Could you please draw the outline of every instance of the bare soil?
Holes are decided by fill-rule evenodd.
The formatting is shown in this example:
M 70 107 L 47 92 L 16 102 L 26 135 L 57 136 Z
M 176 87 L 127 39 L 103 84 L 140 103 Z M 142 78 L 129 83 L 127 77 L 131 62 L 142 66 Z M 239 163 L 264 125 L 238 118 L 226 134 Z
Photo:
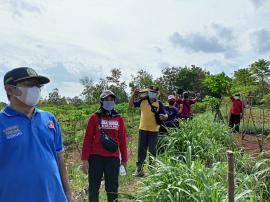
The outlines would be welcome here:
M 242 134 L 237 134 L 233 137 L 235 137 L 237 145 L 245 151 L 253 156 L 255 156 L 259 154 L 260 153 L 260 149 L 258 141 L 258 137 L 257 139 L 256 135 L 252 135 L 246 134 L 244 135 L 244 139 L 242 139 Z M 267 151 L 270 150 L 270 139 L 265 137 L 263 139 L 262 145 L 263 151 Z

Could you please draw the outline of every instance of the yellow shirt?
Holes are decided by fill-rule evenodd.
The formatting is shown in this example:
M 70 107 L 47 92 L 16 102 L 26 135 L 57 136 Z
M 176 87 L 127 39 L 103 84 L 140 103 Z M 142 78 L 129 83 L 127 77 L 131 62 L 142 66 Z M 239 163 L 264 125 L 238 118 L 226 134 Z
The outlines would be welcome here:
M 151 107 L 149 104 L 147 98 L 146 100 L 142 100 L 140 103 L 141 113 L 140 124 L 139 129 L 142 130 L 154 132 L 158 132 L 160 127 L 156 122 L 155 116 L 153 112 L 151 111 Z M 158 112 L 160 107 L 158 100 L 154 102 L 151 104 L 155 107 L 157 107 Z

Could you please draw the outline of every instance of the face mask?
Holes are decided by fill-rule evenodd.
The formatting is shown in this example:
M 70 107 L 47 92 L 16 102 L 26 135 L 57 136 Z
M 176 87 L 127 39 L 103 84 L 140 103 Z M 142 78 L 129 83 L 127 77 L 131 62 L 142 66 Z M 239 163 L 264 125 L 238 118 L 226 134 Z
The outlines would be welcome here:
M 15 97 L 25 104 L 32 107 L 37 105 L 40 99 L 40 95 L 41 91 L 39 87 L 34 86 L 32 87 L 15 87 L 20 90 L 22 94 L 19 96 L 15 96 L 14 94 Z
M 157 93 L 149 91 L 148 93 L 148 97 L 151 98 L 155 98 L 157 95 Z
M 234 96 L 235 99 L 238 100 L 241 98 L 238 96 Z
M 168 101 L 169 105 L 174 105 L 175 101 L 169 101 L 169 103 Z
M 114 109 L 115 103 L 114 101 L 103 101 L 103 106 L 102 106 L 105 110 L 110 111 Z

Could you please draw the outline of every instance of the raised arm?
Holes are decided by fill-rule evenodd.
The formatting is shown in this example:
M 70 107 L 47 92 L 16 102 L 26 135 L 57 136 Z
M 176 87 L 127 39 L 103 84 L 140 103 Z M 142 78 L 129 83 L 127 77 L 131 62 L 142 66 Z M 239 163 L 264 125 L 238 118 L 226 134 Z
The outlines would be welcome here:
M 135 97 L 137 94 L 138 96 L 139 91 L 140 90 L 136 89 L 131 96 L 129 100 L 129 107 L 132 108 L 134 107 Z
M 198 102 L 197 101 L 200 97 L 200 93 L 197 93 L 195 98 L 193 100 L 194 102 Z

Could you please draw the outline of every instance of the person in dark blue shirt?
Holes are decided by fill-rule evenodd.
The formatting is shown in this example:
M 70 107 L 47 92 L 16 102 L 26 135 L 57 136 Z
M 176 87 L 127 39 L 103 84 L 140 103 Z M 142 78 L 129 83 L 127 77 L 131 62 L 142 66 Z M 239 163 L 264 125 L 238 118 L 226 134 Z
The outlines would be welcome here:
M 5 74 L 4 79 L 4 84 L 10 104 L 3 109 L 0 113 L 0 202 L 63 202 L 72 201 L 71 191 L 69 186 L 67 173 L 62 152 L 63 152 L 63 146 L 60 127 L 55 117 L 52 113 L 41 110 L 35 107 L 38 103 L 40 98 L 40 91 L 41 86 L 49 82 L 48 78 L 37 74 L 33 69 L 26 67 L 21 67 L 12 70 Z
M 169 95 L 168 98 L 168 102 L 169 106 L 165 106 L 165 110 L 168 115 L 168 119 L 161 124 L 160 131 L 160 133 L 165 133 L 167 132 L 166 128 L 177 128 L 179 125 L 178 120 L 176 119 L 180 118 L 180 114 L 179 110 L 175 107 L 176 97 L 173 95 Z

